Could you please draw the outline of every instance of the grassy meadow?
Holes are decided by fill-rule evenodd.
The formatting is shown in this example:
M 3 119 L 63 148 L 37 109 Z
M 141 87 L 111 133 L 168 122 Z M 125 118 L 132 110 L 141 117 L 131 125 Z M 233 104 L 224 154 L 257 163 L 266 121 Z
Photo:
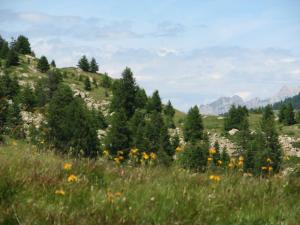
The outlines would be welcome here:
M 0 224 L 44 225 L 51 224 L 89 225 L 104 224 L 213 224 L 243 225 L 264 224 L 298 225 L 300 220 L 300 176 L 291 177 L 281 174 L 264 178 L 247 176 L 238 171 L 211 169 L 204 173 L 196 173 L 179 168 L 175 164 L 169 168 L 147 165 L 142 166 L 118 165 L 103 158 L 94 159 L 80 158 L 58 155 L 50 151 L 42 150 L 20 141 L 8 140 L 6 145 L 0 147 Z M 284 163 L 285 167 L 293 168 L 299 165 L 299 159 L 293 158 Z

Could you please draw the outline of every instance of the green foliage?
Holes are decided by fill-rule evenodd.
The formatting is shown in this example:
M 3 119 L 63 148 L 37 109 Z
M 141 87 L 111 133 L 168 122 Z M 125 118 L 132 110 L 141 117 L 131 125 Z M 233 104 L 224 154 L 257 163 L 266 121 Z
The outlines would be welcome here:
M 284 125 L 288 125 L 288 126 L 292 125 L 296 123 L 294 110 L 291 102 L 286 104 L 282 104 L 280 108 L 279 115 L 279 122 L 283 123 Z
M 201 172 L 202 172 L 206 170 L 208 153 L 208 143 L 204 142 L 199 142 L 197 143 L 190 143 L 186 145 L 184 151 L 183 151 L 179 154 L 178 155 L 178 159 L 179 163 L 183 168 L 195 170 Z
M 90 63 L 90 67 L 89 71 L 93 73 L 96 73 L 99 69 L 99 67 L 95 59 L 96 58 L 92 58 Z
M 151 99 L 150 97 L 148 101 L 147 108 L 148 112 L 150 112 L 155 111 L 160 112 L 162 111 L 162 107 L 161 98 L 160 98 L 158 90 L 156 90 L 155 92 L 154 90 L 152 97 L 151 95 Z
M 31 49 L 30 44 L 28 38 L 22 35 L 19 35 L 15 43 L 14 48 L 18 53 L 23 54 L 31 54 Z
M 248 172 L 252 172 L 255 174 L 260 174 L 270 172 L 269 167 L 272 171 L 276 173 L 280 170 L 282 161 L 282 151 L 279 142 L 278 138 L 278 134 L 276 130 L 275 119 L 274 113 L 271 106 L 269 105 L 264 109 L 260 127 L 261 127 L 261 133 L 260 131 L 249 140 L 249 143 L 245 152 L 245 162 L 244 169 Z M 265 170 L 261 169 L 265 167 Z
M 103 76 L 102 81 L 100 85 L 105 88 L 110 88 L 112 85 L 112 80 L 108 75 L 106 72 Z
M 137 108 L 141 108 L 141 109 L 146 107 L 148 99 L 147 95 L 146 94 L 145 90 L 137 86 L 136 94 L 135 99 L 135 103 Z
M 20 94 L 19 99 L 22 104 L 22 105 L 26 111 L 32 111 L 34 107 L 38 106 L 37 105 L 37 101 L 34 90 L 29 86 L 25 86 Z
M 0 58 L 5 59 L 6 59 L 7 55 L 9 51 L 9 47 L 8 42 L 3 39 L 2 38 L 1 36 L 0 39 Z
M 54 60 L 52 60 L 50 64 L 53 68 L 56 68 L 56 64 Z
M 7 54 L 6 59 L 6 65 L 7 67 L 14 66 L 20 65 L 19 64 L 19 57 L 17 53 L 14 49 L 10 49 Z
M 184 133 L 184 137 L 185 141 L 195 142 L 199 140 L 203 140 L 203 131 L 204 129 L 203 124 L 202 117 L 197 106 L 194 106 L 189 110 L 184 122 L 184 127 L 183 129 Z
M 123 72 L 122 74 L 122 78 L 114 83 L 114 86 L 112 90 L 113 94 L 113 96 L 111 104 L 111 111 L 118 111 L 120 108 L 123 109 L 127 118 L 131 118 L 135 111 L 136 107 L 136 83 L 134 77 L 133 79 L 133 74 L 130 68 L 126 68 Z
M 102 112 L 98 110 L 94 109 L 92 109 L 91 112 L 93 116 L 92 117 L 94 120 L 93 124 L 95 124 L 97 128 L 104 129 L 108 127 L 108 125 L 104 116 Z
M 112 155 L 117 155 L 117 151 L 128 149 L 130 146 L 130 142 L 131 142 L 129 134 L 129 130 L 127 124 L 126 114 L 125 114 L 124 110 L 120 110 L 116 112 L 112 115 L 111 122 L 111 126 L 108 131 L 107 135 L 105 139 L 105 145 Z
M 170 101 L 170 99 L 167 104 L 164 108 L 164 114 L 167 116 L 169 116 L 173 118 L 175 114 L 175 110 L 172 105 Z
M 38 62 L 37 64 L 37 68 L 40 72 L 44 73 L 48 71 L 50 68 L 47 58 L 45 56 L 41 56 L 41 57 Z
M 4 76 L 0 76 L 0 98 L 7 97 L 5 98 L 11 99 L 17 95 L 19 91 L 19 86 L 17 78 L 14 75 L 13 77 L 7 74 L 2 75 Z
M 90 64 L 89 64 L 88 60 L 84 54 L 80 60 L 79 59 L 78 66 L 79 68 L 86 72 L 89 72 L 90 68 Z
M 84 83 L 84 89 L 87 91 L 91 91 L 92 90 L 91 85 L 91 83 L 89 77 L 86 77 Z
M 240 126 L 245 126 L 245 117 L 249 116 L 248 115 L 248 111 L 246 107 L 239 106 L 237 107 L 234 105 L 232 105 L 228 113 L 225 118 L 224 123 L 224 127 L 225 131 L 228 131 L 235 128 L 236 129 L 240 130 L 243 128 Z
M 47 118 L 48 124 L 48 140 L 55 148 L 64 152 L 70 152 L 77 155 L 82 154 L 85 156 L 95 156 L 99 150 L 99 145 L 97 137 L 97 129 L 93 115 L 87 108 L 83 100 L 77 97 L 73 98 L 73 93 L 69 87 L 61 84 L 58 88 L 50 102 Z

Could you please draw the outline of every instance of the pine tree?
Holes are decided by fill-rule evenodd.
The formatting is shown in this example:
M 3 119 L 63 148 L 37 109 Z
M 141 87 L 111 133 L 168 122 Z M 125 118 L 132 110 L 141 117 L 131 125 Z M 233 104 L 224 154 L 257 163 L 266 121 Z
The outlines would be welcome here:
M 48 128 L 48 140 L 55 148 L 64 152 L 69 152 L 75 154 L 82 154 L 85 156 L 96 156 L 99 151 L 99 142 L 97 136 L 97 128 L 94 122 L 93 113 L 89 111 L 81 98 L 77 97 L 73 97 L 73 92 L 67 85 L 60 84 L 53 97 L 50 102 L 47 116 Z
M 87 91 L 91 91 L 92 87 L 91 89 L 91 83 L 89 77 L 86 77 L 84 83 L 84 89 Z
M 4 59 L 6 58 L 9 51 L 9 48 L 7 40 L 6 42 L 0 35 L 0 58 Z
M 163 125 L 161 128 L 160 133 L 160 145 L 159 150 L 166 152 L 166 153 L 170 158 L 170 160 L 175 153 L 175 148 L 172 148 L 172 144 L 170 142 L 170 137 L 168 133 L 168 129 L 167 126 Z
M 49 98 L 53 98 L 52 97 L 54 93 L 58 88 L 59 84 L 63 81 L 63 78 L 61 72 L 58 70 L 52 70 L 47 73 L 48 79 Z
M 152 96 L 148 101 L 147 109 L 149 113 L 150 112 L 155 111 L 160 112 L 162 111 L 162 107 L 161 98 L 160 98 L 158 90 L 154 91 Z
M 298 123 L 300 123 L 300 110 L 298 110 L 296 117 L 297 124 Z
M 239 106 L 237 107 L 234 105 L 232 105 L 230 109 L 225 118 L 224 123 L 224 127 L 225 131 L 228 131 L 235 128 L 236 129 L 240 130 L 245 117 L 248 117 L 248 111 L 246 107 Z
M 52 60 L 50 65 L 54 68 L 56 68 L 56 64 L 54 60 Z
M 12 99 L 17 95 L 20 89 L 17 78 L 15 77 L 11 77 L 10 75 L 6 74 L 2 76 L 0 76 L 0 99 L 6 97 L 4 98 Z
M 278 114 L 279 118 L 279 122 L 281 123 L 284 123 L 285 122 L 286 112 L 286 108 L 287 110 L 286 104 L 282 104 L 279 111 L 279 116 Z
M 88 60 L 84 54 L 80 60 L 79 59 L 78 66 L 79 68 L 86 72 L 89 72 L 90 68 L 90 66 Z
M 131 141 L 129 135 L 129 130 L 127 124 L 125 111 L 122 109 L 114 113 L 111 120 L 111 126 L 108 131 L 107 135 L 105 139 L 105 144 L 106 148 L 110 151 L 112 155 L 117 155 L 117 151 L 122 150 L 128 149 L 130 147 L 130 143 Z
M 18 53 L 25 54 L 31 54 L 31 49 L 30 44 L 28 38 L 22 35 L 19 35 L 15 43 L 15 49 Z
M 291 103 L 287 104 L 287 106 L 285 112 L 285 117 L 284 121 L 285 125 L 292 125 L 296 123 L 295 119 L 295 115 L 293 107 Z
M 175 114 L 175 110 L 172 105 L 170 101 L 170 99 L 164 109 L 164 114 L 173 118 Z
M 185 141 L 188 141 L 195 142 L 203 139 L 203 132 L 204 128 L 203 126 L 202 117 L 197 106 L 194 106 L 189 110 L 184 122 L 184 129 L 183 127 Z
M 95 59 L 96 58 L 92 58 L 90 64 L 90 72 L 95 73 L 99 70 L 99 67 Z
M 16 51 L 12 49 L 10 49 L 7 54 L 6 61 L 6 66 L 8 67 L 12 66 L 16 66 L 19 65 L 19 59 L 18 55 Z
M 122 74 L 122 78 L 114 83 L 112 91 L 113 93 L 113 98 L 111 104 L 111 111 L 118 111 L 119 109 L 123 109 L 128 119 L 130 119 L 134 113 L 136 108 L 136 92 L 137 88 L 136 85 L 134 77 L 133 79 L 133 74 L 130 68 L 126 68 L 123 72 Z
M 282 153 L 278 138 L 278 134 L 276 130 L 275 119 L 274 113 L 271 106 L 269 105 L 265 107 L 261 121 L 261 128 L 265 145 L 266 150 L 265 151 L 264 157 L 268 157 L 272 160 L 273 164 L 273 168 L 275 172 L 278 172 L 280 168 L 282 159 Z M 266 158 L 262 159 L 266 161 Z
M 37 67 L 38 70 L 43 73 L 47 72 L 50 68 L 47 58 L 45 56 L 41 56 L 41 57 L 38 62 Z
M 34 107 L 38 106 L 37 105 L 37 101 L 34 90 L 31 87 L 27 86 L 26 85 L 22 91 L 20 98 L 22 104 L 26 111 L 32 111 Z
M 147 104 L 148 98 L 146 94 L 145 90 L 137 86 L 136 94 L 135 99 L 136 108 L 141 108 L 139 109 L 145 108 L 145 107 Z

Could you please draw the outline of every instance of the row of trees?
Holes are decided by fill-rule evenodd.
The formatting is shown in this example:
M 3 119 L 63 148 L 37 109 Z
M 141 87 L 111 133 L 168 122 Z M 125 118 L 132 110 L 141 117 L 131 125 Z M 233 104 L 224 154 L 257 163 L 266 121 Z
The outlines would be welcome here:
M 99 69 L 98 63 L 96 62 L 95 58 L 92 58 L 90 62 L 88 60 L 86 56 L 84 54 L 80 59 L 78 63 L 78 67 L 83 70 L 83 71 L 88 72 L 96 73 Z

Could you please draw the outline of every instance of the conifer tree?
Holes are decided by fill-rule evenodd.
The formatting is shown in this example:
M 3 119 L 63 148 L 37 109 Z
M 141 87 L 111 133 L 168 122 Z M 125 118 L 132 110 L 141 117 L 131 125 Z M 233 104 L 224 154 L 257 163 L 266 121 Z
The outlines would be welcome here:
M 161 98 L 160 98 L 158 90 L 154 91 L 152 96 L 148 101 L 147 109 L 149 113 L 150 112 L 154 111 L 161 112 L 162 110 L 162 105 Z
M 24 107 L 26 111 L 32 111 L 35 106 L 36 108 L 37 102 L 37 101 L 34 90 L 30 87 L 29 86 L 25 86 L 21 93 L 20 99 L 22 104 Z
M 287 110 L 286 104 L 282 104 L 279 110 L 279 116 L 278 114 L 279 120 L 280 123 L 284 123 L 285 122 L 286 108 Z
M 89 64 L 88 60 L 84 54 L 80 60 L 79 59 L 78 66 L 79 68 L 86 72 L 89 72 L 90 68 L 90 64 Z
M 99 67 L 95 59 L 96 58 L 92 58 L 90 64 L 90 72 L 95 73 L 99 70 Z
M 293 107 L 291 103 L 288 103 L 285 111 L 284 121 L 285 125 L 292 125 L 296 123 L 295 119 L 295 115 Z
M 175 148 L 173 148 L 171 143 L 170 141 L 170 137 L 168 133 L 168 129 L 166 125 L 164 125 L 161 127 L 160 134 L 160 145 L 159 149 L 162 151 L 166 152 L 169 157 L 171 158 L 175 153 Z
M 20 89 L 17 78 L 15 77 L 11 77 L 10 75 L 6 74 L 2 75 L 4 76 L 0 76 L 0 98 L 4 98 L 4 97 L 9 99 L 13 99 L 18 93 Z
M 19 64 L 19 58 L 17 53 L 14 49 L 10 49 L 7 54 L 6 59 L 6 65 L 7 67 L 14 66 L 20 65 Z
M 63 78 L 61 72 L 58 70 L 52 70 L 47 73 L 48 79 L 48 87 L 47 87 L 49 90 L 49 98 L 53 98 L 52 97 L 54 93 L 58 88 L 59 84 L 63 81 Z
M 145 107 L 147 104 L 148 98 L 146 94 L 145 90 L 137 86 L 136 94 L 135 99 L 136 108 L 141 108 L 139 109 L 145 108 Z
M 66 85 L 60 84 L 50 102 L 47 116 L 48 128 L 48 141 L 56 148 L 64 152 L 69 152 L 75 154 L 82 154 L 85 156 L 94 156 L 98 154 L 99 148 L 99 142 L 97 136 L 97 128 L 92 112 L 88 110 L 82 99 L 78 97 L 73 97 L 73 91 Z
M 41 57 L 38 61 L 37 68 L 40 72 L 44 73 L 48 71 L 50 68 L 47 58 L 45 56 L 41 56 Z
M 121 108 L 122 109 L 124 109 L 125 115 L 126 115 L 128 119 L 130 119 L 134 113 L 136 108 L 136 93 L 137 89 L 136 85 L 135 80 L 133 77 L 133 74 L 130 68 L 126 68 L 123 72 L 122 74 L 122 78 L 114 83 L 114 86 L 112 91 L 113 93 L 113 98 L 111 104 L 111 111 L 116 111 Z
M 241 128 L 242 122 L 244 121 L 244 117 L 247 117 L 248 115 L 248 111 L 246 107 L 239 106 L 237 107 L 234 105 L 232 105 L 230 109 L 225 118 L 224 123 L 224 127 L 225 131 L 228 131 L 234 128 L 240 130 Z
M 203 126 L 202 117 L 197 106 L 194 106 L 189 110 L 184 122 L 184 127 L 183 129 L 184 133 L 184 137 L 185 141 L 188 141 L 195 142 L 203 139 L 203 132 L 204 128 Z
M 18 53 L 25 54 L 31 54 L 31 49 L 30 44 L 28 38 L 22 35 L 19 35 L 15 43 L 15 49 Z
M 50 65 L 54 68 L 56 68 L 56 64 L 54 60 L 52 60 Z
M 273 164 L 273 168 L 275 172 L 278 172 L 280 168 L 282 159 L 282 152 L 281 147 L 279 143 L 278 136 L 278 134 L 276 130 L 275 119 L 274 113 L 271 106 L 269 105 L 265 107 L 262 118 L 261 123 L 261 128 L 266 150 L 265 149 L 264 159 L 261 160 L 266 160 L 266 157 L 268 157 L 272 160 Z
M 84 83 L 84 89 L 87 91 L 91 91 L 92 87 L 91 89 L 91 83 L 89 77 L 86 77 Z
M 112 155 L 116 155 L 118 151 L 122 150 L 127 149 L 130 147 L 130 143 L 131 141 L 129 135 L 129 130 L 127 124 L 127 120 L 125 112 L 122 108 L 120 110 L 114 113 L 111 120 L 111 126 L 108 131 L 107 135 L 105 139 L 105 145 Z
M 164 109 L 164 114 L 173 118 L 175 114 L 175 110 L 172 105 L 170 101 L 170 99 Z
M 9 49 L 8 42 L 1 37 L 0 38 L 0 58 L 4 59 L 6 58 L 9 51 Z

